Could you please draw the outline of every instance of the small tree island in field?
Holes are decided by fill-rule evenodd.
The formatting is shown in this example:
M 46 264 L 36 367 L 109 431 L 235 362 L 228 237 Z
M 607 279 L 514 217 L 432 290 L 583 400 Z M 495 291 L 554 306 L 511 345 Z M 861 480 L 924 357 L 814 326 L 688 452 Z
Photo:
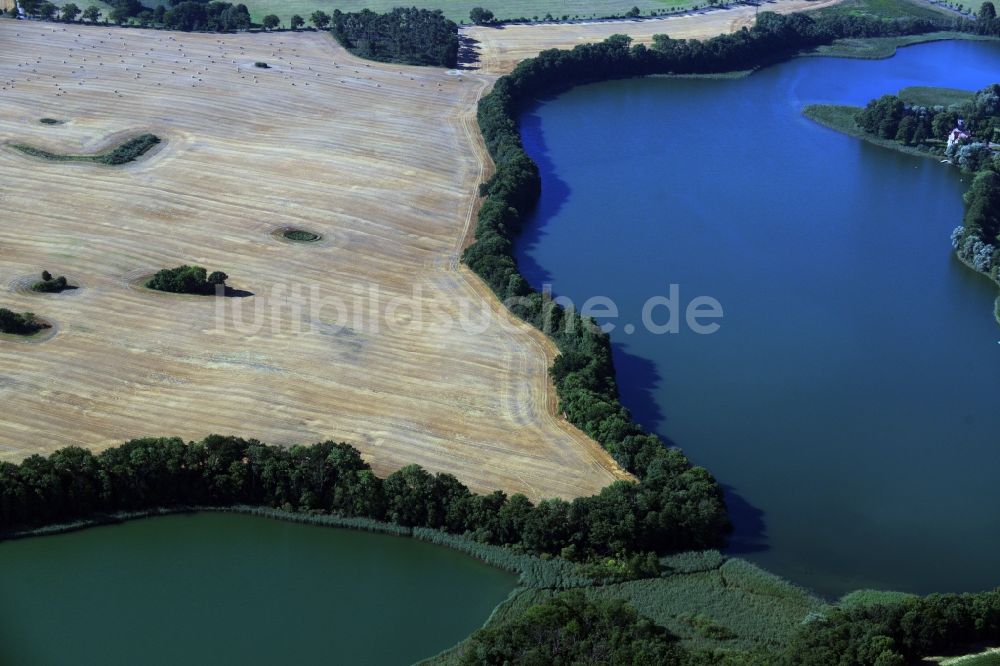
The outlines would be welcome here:
M 186 265 L 170 269 L 164 269 L 158 272 L 144 284 L 147 288 L 155 290 L 173 293 L 208 295 L 217 294 L 217 289 L 221 288 L 223 293 L 228 293 L 229 289 L 225 283 L 228 278 L 227 274 L 217 270 L 209 275 L 204 267 Z
M 51 326 L 38 320 L 33 313 L 28 312 L 22 313 L 16 313 L 6 308 L 0 307 L 0 333 L 30 336 Z
M 332 34 L 348 51 L 362 58 L 385 62 L 446 67 L 456 67 L 458 59 L 459 45 L 458 26 L 439 10 L 397 7 L 386 13 L 378 13 L 367 10 L 350 13 L 334 10 L 331 23 Z
M 66 290 L 78 288 L 69 284 L 65 276 L 60 276 L 55 278 L 47 270 L 42 272 L 40 280 L 32 284 L 31 289 L 36 292 L 45 293 L 59 293 Z

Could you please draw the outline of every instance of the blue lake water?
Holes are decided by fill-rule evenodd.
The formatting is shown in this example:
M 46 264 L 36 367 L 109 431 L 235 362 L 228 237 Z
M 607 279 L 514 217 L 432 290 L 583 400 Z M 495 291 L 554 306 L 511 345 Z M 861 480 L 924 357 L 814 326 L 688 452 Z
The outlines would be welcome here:
M 948 233 L 961 222 L 966 178 L 944 165 L 877 147 L 817 125 L 800 114 L 809 103 L 858 104 L 914 84 L 976 89 L 1000 80 L 1000 44 L 976 42 L 940 42 L 901 49 L 894 58 L 876 61 L 800 58 L 737 80 L 632 79 L 579 87 L 539 104 L 521 117 L 525 146 L 543 170 L 543 193 L 539 208 L 518 242 L 519 261 L 529 281 L 582 304 L 591 296 L 609 296 L 620 309 L 612 335 L 623 399 L 641 423 L 668 438 L 725 484 L 737 529 L 731 550 L 827 596 L 866 586 L 919 592 L 980 590 L 1000 585 L 1000 344 L 1000 329 L 992 316 L 996 287 L 959 264 L 951 255 Z M 715 334 L 650 334 L 640 322 L 648 298 L 668 295 L 676 283 L 681 309 L 697 296 L 717 298 L 725 313 Z M 660 306 L 653 318 L 663 324 L 668 310 Z

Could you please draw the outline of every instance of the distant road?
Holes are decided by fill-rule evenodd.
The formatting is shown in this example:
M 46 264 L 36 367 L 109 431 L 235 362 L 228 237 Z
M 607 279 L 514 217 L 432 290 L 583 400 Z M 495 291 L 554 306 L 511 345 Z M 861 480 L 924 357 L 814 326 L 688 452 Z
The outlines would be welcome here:
M 757 7 L 741 5 L 726 9 L 698 10 L 667 17 L 648 19 L 507 25 L 499 28 L 473 26 L 461 28 L 461 37 L 475 40 L 480 62 L 467 63 L 471 67 L 479 67 L 482 71 L 495 74 L 503 74 L 512 70 L 521 60 L 536 56 L 541 51 L 553 48 L 571 48 L 578 44 L 601 41 L 614 34 L 627 34 L 640 43 L 651 43 L 654 34 L 667 34 L 673 38 L 704 39 L 752 25 Z M 839 0 L 776 0 L 760 4 L 759 11 L 789 13 L 818 9 L 836 4 Z

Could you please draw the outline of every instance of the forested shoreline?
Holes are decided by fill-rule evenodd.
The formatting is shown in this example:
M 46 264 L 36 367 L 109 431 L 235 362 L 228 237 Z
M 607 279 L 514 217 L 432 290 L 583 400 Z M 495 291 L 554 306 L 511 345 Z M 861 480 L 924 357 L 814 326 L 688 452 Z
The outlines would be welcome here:
M 508 497 L 503 491 L 477 496 L 451 474 L 432 474 L 413 464 L 383 478 L 376 476 L 357 450 L 345 443 L 324 442 L 309 446 L 281 447 L 233 437 L 211 436 L 201 441 L 187 443 L 175 438 L 133 440 L 95 454 L 78 446 L 61 449 L 48 456 L 32 455 L 19 464 L 0 462 L 0 534 L 83 521 L 104 515 L 173 507 L 246 505 L 388 522 L 407 528 L 429 528 L 462 535 L 485 544 L 510 546 L 517 552 L 598 563 L 597 576 L 608 564 L 628 578 L 657 574 L 656 553 L 703 548 L 719 543 L 711 510 L 704 516 L 699 495 L 676 480 L 690 470 L 685 460 L 677 456 L 652 474 L 661 493 L 639 493 L 637 485 L 621 480 L 596 495 L 572 500 L 548 499 L 534 504 L 520 493 Z
M 919 146 L 932 144 L 929 149 L 948 160 L 964 172 L 973 176 L 972 184 L 964 196 L 966 210 L 962 224 L 953 231 L 951 240 L 957 255 L 966 265 L 1000 283 L 1000 154 L 991 148 L 1000 138 L 1000 84 L 995 83 L 974 93 L 969 101 L 962 104 L 927 106 L 906 103 L 895 95 L 886 95 L 871 101 L 856 116 L 857 125 L 868 134 L 905 146 Z
M 110 0 L 106 3 L 112 8 L 105 17 L 102 6 L 92 5 L 82 8 L 71 1 L 58 6 L 47 0 L 17 0 L 26 16 L 47 20 L 60 20 L 66 23 L 84 23 L 97 24 L 104 15 L 104 25 L 113 24 L 120 26 L 155 27 L 171 30 L 186 31 L 222 32 L 247 30 L 253 27 L 248 8 L 243 4 L 235 4 L 214 0 L 171 0 L 167 3 L 147 6 L 139 0 Z M 265 20 L 265 25 L 271 22 Z
M 160 270 L 145 282 L 145 287 L 154 290 L 172 293 L 203 295 L 225 294 L 228 288 L 225 281 L 230 277 L 222 271 L 213 271 L 210 275 L 204 267 L 183 265 L 175 268 Z
M 720 486 L 706 469 L 692 466 L 682 453 L 669 447 L 657 435 L 643 431 L 620 401 L 609 336 L 575 312 L 564 309 L 547 296 L 533 289 L 519 272 L 513 251 L 513 240 L 540 195 L 539 169 L 523 149 L 516 119 L 523 104 L 539 96 L 584 82 L 651 74 L 724 72 L 762 65 L 784 55 L 847 35 L 866 34 L 909 34 L 930 31 L 937 27 L 930 21 L 912 20 L 887 22 L 864 19 L 833 18 L 815 21 L 803 15 L 784 16 L 763 12 L 755 28 L 701 42 L 657 37 L 652 48 L 631 45 L 629 38 L 618 34 L 599 44 L 580 45 L 571 51 L 550 50 L 518 65 L 512 73 L 498 80 L 491 93 L 479 102 L 478 123 L 497 170 L 492 178 L 479 188 L 483 199 L 475 231 L 475 242 L 466 249 L 462 260 L 482 278 L 513 313 L 551 336 L 560 352 L 550 370 L 559 398 L 559 409 L 567 419 L 601 444 L 627 470 L 640 479 L 634 491 L 643 505 L 662 491 L 665 477 L 680 492 L 701 496 L 700 532 L 720 540 L 729 528 Z M 663 469 L 686 471 L 664 476 Z
M 825 614 L 806 618 L 789 644 L 778 651 L 727 652 L 684 649 L 674 635 L 637 614 L 632 607 L 618 600 L 591 600 L 578 590 L 570 590 L 529 608 L 505 622 L 479 630 L 442 663 L 473 664 L 496 663 L 604 663 L 663 664 L 677 666 L 904 666 L 934 655 L 961 654 L 983 644 L 994 644 L 1000 634 L 1000 590 L 973 594 L 943 594 L 835 608 Z
M 583 83 L 645 75 L 717 73 L 759 67 L 792 54 L 844 38 L 904 36 L 938 31 L 942 23 L 919 19 L 882 20 L 847 16 L 812 17 L 762 13 L 755 27 L 701 42 L 656 36 L 652 47 L 631 44 L 629 37 L 618 34 L 599 44 L 577 46 L 572 51 L 550 50 L 519 64 L 511 74 L 500 79 L 479 105 L 478 123 L 496 167 L 495 175 L 479 188 L 483 199 L 473 242 L 462 258 L 515 314 L 552 336 L 560 351 L 551 371 L 559 395 L 560 409 L 568 419 L 604 446 L 626 468 L 644 482 L 645 468 L 667 449 L 657 436 L 643 432 L 619 401 L 608 336 L 532 288 L 519 272 L 512 243 L 540 195 L 541 183 L 538 168 L 524 150 L 518 128 L 519 112 L 534 99 Z M 840 612 L 813 619 L 789 648 L 781 654 L 740 654 L 730 664 L 904 664 L 906 660 L 996 637 L 1000 595 L 985 592 L 981 595 L 945 595 L 891 606 L 882 604 L 863 611 Z M 472 640 L 477 655 L 546 654 L 552 645 L 532 645 L 538 636 L 486 630 Z M 958 26 L 966 32 L 1000 35 L 1000 22 L 989 19 Z M 938 614 L 942 610 L 965 615 L 946 621 Z M 705 663 L 727 663 L 714 654 Z M 675 663 L 700 663 L 694 658 Z
M 965 211 L 962 225 L 955 228 L 951 235 L 951 243 L 957 257 L 970 268 L 988 277 L 1000 286 L 1000 153 L 992 148 L 1000 139 L 1000 84 L 994 83 L 981 90 L 969 93 L 968 101 L 955 104 L 911 104 L 895 94 L 887 94 L 872 100 L 863 108 L 818 105 L 806 108 L 806 115 L 835 129 L 877 142 L 881 145 L 908 152 L 943 158 L 972 177 L 971 185 L 964 195 Z M 1000 300 L 995 315 L 1000 323 Z
M 721 72 L 763 65 L 791 53 L 846 37 L 905 35 L 939 30 L 941 25 L 922 20 L 885 21 L 851 18 L 810 19 L 802 15 L 781 16 L 764 12 L 756 27 L 702 42 L 656 37 L 653 47 L 633 46 L 624 35 L 569 51 L 546 51 L 501 79 L 479 105 L 479 126 L 498 170 L 480 189 L 484 199 L 472 245 L 463 259 L 516 314 L 550 335 L 561 351 L 551 370 L 564 415 L 608 450 L 640 483 L 616 482 L 593 497 L 532 503 L 524 495 L 474 494 L 454 477 L 409 466 L 381 479 L 349 444 L 330 442 L 286 448 L 233 437 L 211 436 L 197 443 L 168 438 L 134 440 L 96 454 L 76 446 L 46 456 L 33 455 L 19 464 L 0 462 L 0 532 L 10 533 L 116 514 L 186 506 L 270 507 L 299 514 L 391 523 L 406 533 L 428 528 L 528 556 L 553 557 L 621 572 L 622 579 L 658 576 L 657 554 L 722 545 L 730 528 L 720 487 L 709 473 L 636 424 L 619 399 L 609 337 L 579 315 L 564 310 L 528 284 L 518 270 L 511 244 L 541 192 L 538 168 L 523 149 L 516 120 L 523 104 L 544 93 L 585 82 L 652 74 Z M 784 652 L 720 656 L 687 654 L 627 606 L 582 602 L 578 596 L 543 605 L 520 620 L 475 637 L 469 663 L 505 659 L 550 659 L 572 657 L 572 650 L 608 644 L 609 654 L 634 663 L 847 664 L 895 665 L 920 656 L 1000 636 L 1000 592 L 973 595 L 947 595 L 840 610 L 806 621 L 795 641 Z M 590 635 L 571 646 L 565 643 L 566 627 L 584 626 Z M 546 632 L 529 631 L 544 620 Z

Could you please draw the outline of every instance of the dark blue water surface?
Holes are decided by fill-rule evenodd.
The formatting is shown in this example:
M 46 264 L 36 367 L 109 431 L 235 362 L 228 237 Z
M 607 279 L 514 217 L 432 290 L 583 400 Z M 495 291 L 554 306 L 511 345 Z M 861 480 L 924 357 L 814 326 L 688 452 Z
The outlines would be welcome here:
M 545 283 L 579 305 L 595 295 L 609 296 L 620 309 L 612 335 L 623 400 L 641 422 L 682 448 L 726 485 L 736 529 L 731 550 L 829 596 L 863 586 L 922 592 L 978 590 L 1000 585 L 1000 331 L 993 317 L 994 286 L 952 258 L 948 233 L 961 222 L 966 179 L 939 162 L 882 149 L 817 125 L 800 114 L 808 103 L 857 104 L 913 84 L 977 89 L 1000 79 L 1000 44 L 944 41 L 908 48 L 882 62 L 803 57 L 738 80 L 636 79 L 579 87 L 541 104 L 521 118 L 526 147 L 543 169 L 543 195 L 536 215 L 517 244 L 522 269 L 536 288 Z M 670 284 L 678 285 L 681 310 L 697 296 L 715 297 L 725 311 L 717 334 L 651 334 L 640 324 L 643 305 L 651 296 L 668 296 Z M 661 324 L 669 316 L 662 306 L 653 315 Z

